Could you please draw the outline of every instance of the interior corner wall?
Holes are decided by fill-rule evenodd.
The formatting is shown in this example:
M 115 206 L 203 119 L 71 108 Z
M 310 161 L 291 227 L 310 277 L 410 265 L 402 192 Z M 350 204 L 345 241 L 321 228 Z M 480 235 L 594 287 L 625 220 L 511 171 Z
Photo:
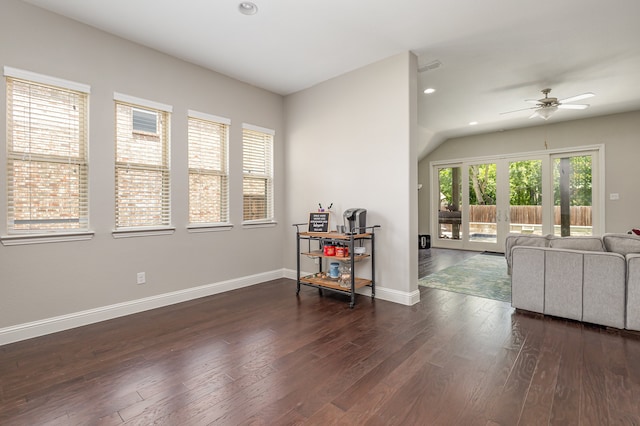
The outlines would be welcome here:
M 414 304 L 419 298 L 417 286 L 417 169 L 415 136 L 416 116 L 416 68 L 414 55 L 406 52 L 345 74 L 285 98 L 286 134 L 287 215 L 290 223 L 306 223 L 310 212 L 316 210 L 320 202 L 325 207 L 332 203 L 333 218 L 342 224 L 344 210 L 355 207 L 367 209 L 367 225 L 382 225 L 376 232 L 376 297 L 383 298 L 406 304 Z M 291 228 L 287 240 L 285 266 L 291 269 L 296 267 L 295 230 Z M 313 271 L 317 268 L 309 259 L 303 258 L 302 270 Z M 367 266 L 360 265 L 362 275 L 367 274 Z
M 72 318 L 79 312 L 99 312 L 107 306 L 120 306 L 143 300 L 154 300 L 168 294 L 184 297 L 203 286 L 232 283 L 230 287 L 282 272 L 283 229 L 290 230 L 284 223 L 283 129 L 284 125 L 283 97 L 124 40 L 18 0 L 2 0 L 0 19 L 0 67 L 7 66 L 90 85 L 89 161 L 90 227 L 95 233 L 93 240 L 14 246 L 0 246 L 0 331 L 58 317 Z M 171 180 L 172 223 L 176 228 L 174 235 L 113 239 L 112 232 L 114 225 L 114 91 L 174 106 L 171 121 Z M 189 233 L 186 228 L 188 219 L 187 114 L 188 109 L 230 118 L 230 199 L 232 231 Z M 274 228 L 242 229 L 242 122 L 275 129 L 275 214 L 279 222 Z M 6 236 L 6 153 L 3 147 L 0 151 L 0 233 Z M 6 131 L 6 85 L 0 82 L 0 136 L 4 147 Z M 146 272 L 146 285 L 136 285 L 136 272 Z
M 640 198 L 638 194 L 637 184 L 640 180 L 640 168 L 637 163 L 640 156 L 640 111 L 636 111 L 554 123 L 549 122 L 545 125 L 458 138 L 447 140 L 419 162 L 419 180 L 423 185 L 419 195 L 419 228 L 421 233 L 429 233 L 430 213 L 429 208 L 430 162 L 454 160 L 477 157 L 497 156 L 504 154 L 525 153 L 545 150 L 545 140 L 549 149 L 562 149 L 574 147 L 594 145 L 604 145 L 605 157 L 604 173 L 605 189 L 605 232 L 625 232 L 640 226 L 640 220 L 636 212 L 640 211 Z M 611 200 L 609 196 L 612 192 L 619 194 L 619 200 Z

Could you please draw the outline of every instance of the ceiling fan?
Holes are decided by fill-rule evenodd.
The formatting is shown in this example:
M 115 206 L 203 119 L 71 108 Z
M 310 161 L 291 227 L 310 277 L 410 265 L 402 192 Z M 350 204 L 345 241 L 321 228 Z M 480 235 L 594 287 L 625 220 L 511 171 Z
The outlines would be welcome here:
M 537 106 L 500 113 L 504 114 L 527 110 L 536 110 L 529 118 L 539 117 L 546 120 L 556 111 L 559 109 L 575 109 L 579 110 L 588 108 L 589 104 L 570 104 L 573 102 L 589 98 L 595 96 L 594 93 L 589 92 L 559 100 L 555 97 L 549 97 L 551 90 L 549 87 L 541 91 L 545 97 L 537 100 L 533 99 L 528 99 L 524 102 L 535 103 Z

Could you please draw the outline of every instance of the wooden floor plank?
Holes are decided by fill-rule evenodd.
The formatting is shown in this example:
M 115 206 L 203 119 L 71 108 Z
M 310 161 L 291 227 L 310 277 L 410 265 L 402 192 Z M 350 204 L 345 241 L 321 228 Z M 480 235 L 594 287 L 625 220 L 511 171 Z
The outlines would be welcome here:
M 420 302 L 410 307 L 360 296 L 354 309 L 348 308 L 348 298 L 304 287 L 297 297 L 293 280 L 281 279 L 250 287 L 0 347 L 0 424 L 14 425 L 157 424 L 239 424 L 380 425 L 399 424 L 470 425 L 542 424 L 559 425 L 618 424 L 640 425 L 640 336 L 575 322 L 514 311 L 507 303 L 429 288 L 420 288 Z M 422 273 L 434 272 L 478 253 L 432 249 L 421 252 Z
M 544 340 L 542 341 L 540 355 L 532 377 L 531 383 L 528 391 L 519 422 L 522 424 L 548 424 L 550 419 L 558 373 L 560 365 L 561 353 L 564 342 L 562 335 L 557 332 L 557 324 L 552 322 L 544 322 Z
M 584 362 L 582 366 L 583 370 L 582 375 L 583 378 L 581 390 L 581 410 L 580 423 L 584 425 L 596 425 L 611 424 L 609 413 L 609 395 L 607 390 L 604 372 L 606 367 L 607 361 L 602 344 L 602 336 L 598 329 L 587 328 L 583 330 L 583 339 L 585 343 L 583 354 Z

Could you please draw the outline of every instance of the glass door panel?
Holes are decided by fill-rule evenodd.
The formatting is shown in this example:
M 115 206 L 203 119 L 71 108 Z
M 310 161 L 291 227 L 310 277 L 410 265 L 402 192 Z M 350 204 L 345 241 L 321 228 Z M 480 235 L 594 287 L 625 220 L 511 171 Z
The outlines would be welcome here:
M 583 149 L 569 152 L 536 153 L 532 155 L 507 158 L 480 158 L 436 165 L 432 168 L 433 175 L 431 197 L 431 205 L 434 210 L 430 217 L 430 225 L 436 246 L 474 250 L 504 251 L 504 240 L 507 232 L 520 233 L 565 235 L 594 235 L 602 232 L 604 221 L 602 207 L 604 199 L 602 178 L 598 168 L 604 159 L 603 153 L 596 149 Z
M 438 169 L 438 182 L 439 194 L 438 217 L 438 239 L 445 240 L 460 240 L 462 236 L 461 229 L 461 224 L 462 218 L 461 213 L 462 207 L 461 198 L 462 190 L 461 167 L 444 167 Z
M 469 208 L 468 213 L 468 241 L 472 242 L 497 243 L 497 231 L 496 179 L 497 163 L 488 163 L 486 164 L 474 164 L 468 166 L 468 204 Z
M 554 235 L 564 236 L 575 235 L 593 235 L 593 220 L 592 203 L 593 197 L 592 154 L 576 156 L 562 156 L 553 160 L 554 196 Z
M 543 186 L 542 167 L 542 160 L 522 160 L 509 162 L 509 232 L 520 233 L 526 233 L 539 235 L 543 235 L 543 203 L 542 190 Z

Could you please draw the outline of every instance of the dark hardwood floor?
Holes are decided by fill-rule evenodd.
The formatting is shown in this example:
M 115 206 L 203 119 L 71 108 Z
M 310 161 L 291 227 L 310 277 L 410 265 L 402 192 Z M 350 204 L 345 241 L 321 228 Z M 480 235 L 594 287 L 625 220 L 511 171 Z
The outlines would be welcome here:
M 428 249 L 423 249 L 419 250 L 419 259 L 418 266 L 419 270 L 418 277 L 421 278 L 432 273 L 436 272 L 458 263 L 470 257 L 478 255 L 481 252 L 473 251 L 439 248 L 432 248 Z
M 636 336 L 563 320 L 536 317 L 514 311 L 507 303 L 420 287 L 421 302 L 410 307 L 360 296 L 353 310 L 343 296 L 327 294 L 321 297 L 315 289 L 304 287 L 296 298 L 294 281 L 282 279 L 247 288 L 0 347 L 0 425 L 91 425 L 95 424 L 162 425 L 279 425 L 298 424 L 321 425 L 590 425 L 640 425 L 640 339 Z M 432 263 L 445 263 L 446 252 L 433 253 Z

